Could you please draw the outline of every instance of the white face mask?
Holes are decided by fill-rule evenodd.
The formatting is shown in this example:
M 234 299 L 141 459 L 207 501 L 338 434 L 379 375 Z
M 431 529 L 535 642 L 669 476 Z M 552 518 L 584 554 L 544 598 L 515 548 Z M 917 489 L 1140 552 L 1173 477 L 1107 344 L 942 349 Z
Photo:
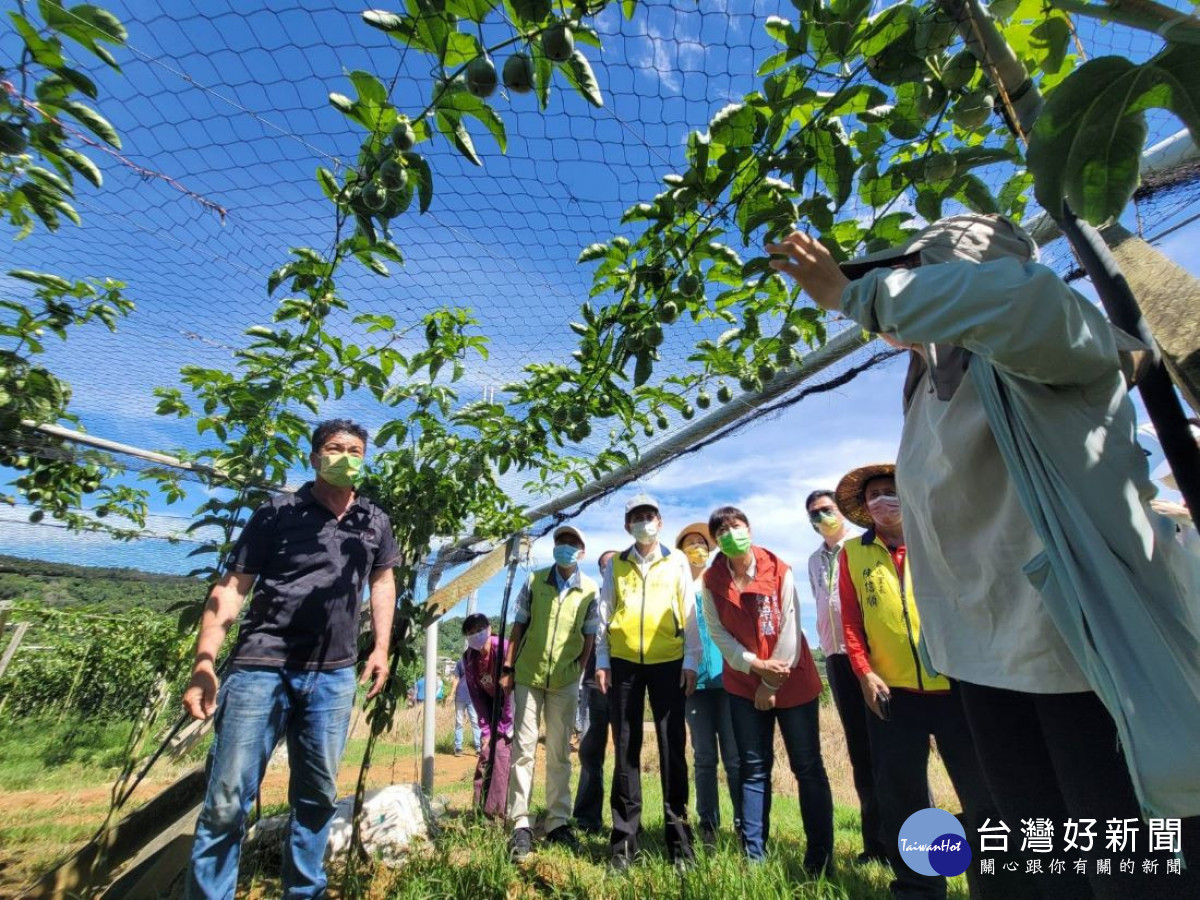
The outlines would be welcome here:
M 490 629 L 483 629 L 485 630 L 467 636 L 466 641 L 469 648 L 475 651 L 481 651 L 487 643 L 490 637 Z
M 867 502 L 867 507 L 872 518 L 877 524 L 886 528 L 899 524 L 902 518 L 901 504 L 899 498 L 893 495 L 880 495 Z
M 659 526 L 656 520 L 634 522 L 629 528 L 633 536 L 638 543 L 643 544 L 649 543 L 655 539 L 659 533 Z

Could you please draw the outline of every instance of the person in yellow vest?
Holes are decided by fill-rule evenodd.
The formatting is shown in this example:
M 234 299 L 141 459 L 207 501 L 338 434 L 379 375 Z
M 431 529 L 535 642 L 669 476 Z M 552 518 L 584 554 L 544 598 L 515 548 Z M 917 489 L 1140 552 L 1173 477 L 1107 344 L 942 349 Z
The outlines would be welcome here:
M 599 624 L 597 584 L 578 569 L 586 547 L 583 533 L 573 525 L 561 525 L 553 532 L 555 565 L 532 572 L 519 594 L 501 680 L 503 690 L 515 693 L 515 733 L 507 804 L 514 829 L 510 842 L 510 855 L 515 861 L 531 853 L 533 837 L 529 813 L 539 726 L 544 720 L 546 768 L 546 840 L 577 850 L 579 844 L 571 828 L 570 741 L 578 703 L 578 686 L 583 669 L 592 651 Z
M 695 857 L 688 818 L 689 787 L 686 754 L 685 702 L 695 689 L 701 649 L 691 578 L 683 555 L 659 542 L 662 524 L 658 502 L 643 493 L 632 498 L 625 507 L 625 527 L 636 542 L 614 558 L 601 597 L 601 630 L 597 643 L 597 687 L 609 696 L 615 765 L 611 795 L 612 831 L 610 841 L 613 868 L 624 870 L 636 859 L 642 810 L 640 766 L 645 702 L 648 696 L 657 737 L 660 780 L 663 794 L 666 844 L 670 859 L 680 868 L 690 867 Z
M 845 540 L 839 559 L 839 592 L 846 649 L 870 711 L 868 729 L 882 837 L 895 877 L 890 886 L 896 898 L 946 898 L 946 878 L 917 873 L 905 863 L 899 850 L 899 831 L 909 816 L 931 805 L 927 772 L 931 734 L 962 804 L 964 826 L 974 859 L 979 859 L 979 828 L 987 818 L 999 819 L 981 771 L 960 700 L 950 681 L 929 671 L 919 657 L 920 621 L 908 565 L 893 463 L 859 467 L 843 477 L 835 492 L 837 505 L 847 519 L 866 529 L 863 535 Z M 977 867 L 967 868 L 973 897 L 1006 897 L 1003 879 L 976 877 Z

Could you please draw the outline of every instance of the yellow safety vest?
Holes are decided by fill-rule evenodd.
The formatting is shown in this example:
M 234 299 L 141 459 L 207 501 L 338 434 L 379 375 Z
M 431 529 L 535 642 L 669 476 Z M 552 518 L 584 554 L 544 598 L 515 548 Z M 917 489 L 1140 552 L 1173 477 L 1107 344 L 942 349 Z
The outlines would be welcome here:
M 862 612 L 871 669 L 891 687 L 928 691 L 946 691 L 951 687 L 945 677 L 933 675 L 921 664 L 918 653 L 920 622 L 911 579 L 911 568 L 906 559 L 903 583 L 899 578 L 895 564 L 886 546 L 870 529 L 860 538 L 848 540 L 844 543 L 845 564 L 853 582 Z
M 554 566 L 532 573 L 530 584 L 530 616 L 514 663 L 516 683 L 549 690 L 558 690 L 579 681 L 581 670 L 578 660 L 585 643 L 583 631 L 589 607 L 598 599 L 598 589 L 594 580 L 579 572 L 579 585 L 559 592 Z
M 654 664 L 682 659 L 684 655 L 684 580 L 681 576 L 681 560 L 664 546 L 661 557 L 650 565 L 644 577 L 630 547 L 613 560 L 611 577 L 614 583 L 614 606 L 607 628 L 610 656 L 637 663 Z

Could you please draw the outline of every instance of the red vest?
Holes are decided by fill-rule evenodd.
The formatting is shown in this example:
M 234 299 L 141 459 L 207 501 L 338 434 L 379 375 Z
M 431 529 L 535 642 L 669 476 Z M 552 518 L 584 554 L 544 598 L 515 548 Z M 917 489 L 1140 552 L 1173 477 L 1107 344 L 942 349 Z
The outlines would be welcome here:
M 769 659 L 775 647 L 782 618 L 782 590 L 784 577 L 790 568 L 772 552 L 753 545 L 756 567 L 755 579 L 741 592 L 734 586 L 725 555 L 719 554 L 704 574 L 704 583 L 712 596 L 722 625 L 739 643 L 762 659 Z M 822 684 L 806 640 L 801 631 L 799 661 L 776 695 L 776 708 L 791 708 L 811 701 L 821 693 Z M 738 671 L 725 661 L 723 671 L 723 685 L 730 694 L 752 700 L 761 681 L 758 676 Z

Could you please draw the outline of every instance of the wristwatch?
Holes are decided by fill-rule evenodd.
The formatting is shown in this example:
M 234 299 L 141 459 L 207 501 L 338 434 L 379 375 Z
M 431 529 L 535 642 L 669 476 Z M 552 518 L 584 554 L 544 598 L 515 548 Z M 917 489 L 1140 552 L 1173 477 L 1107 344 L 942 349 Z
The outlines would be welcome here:
M 511 675 L 515 673 L 515 667 L 508 665 L 504 665 L 501 669 L 501 675 Z

